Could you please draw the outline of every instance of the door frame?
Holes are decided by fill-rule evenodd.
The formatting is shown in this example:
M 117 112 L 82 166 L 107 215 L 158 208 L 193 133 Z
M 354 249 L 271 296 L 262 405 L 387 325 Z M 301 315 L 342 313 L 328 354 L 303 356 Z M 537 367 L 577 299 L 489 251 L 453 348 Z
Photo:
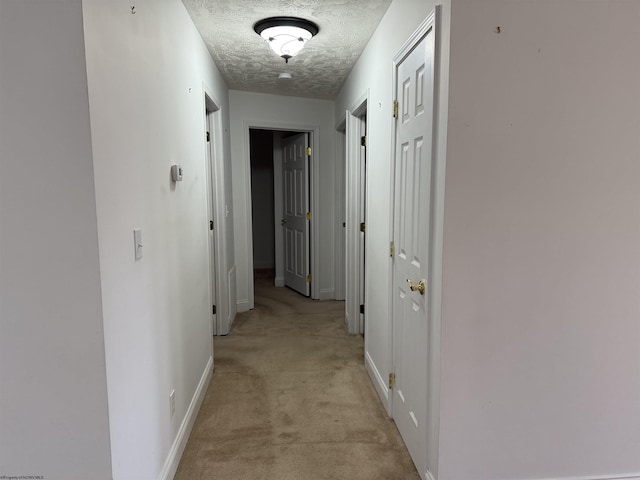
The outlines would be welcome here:
M 366 178 L 362 178 L 360 164 L 362 152 L 360 140 L 363 130 L 368 138 L 369 122 L 363 119 L 367 114 L 367 106 L 369 102 L 369 92 L 368 88 L 345 114 L 346 140 L 346 174 L 345 216 L 346 222 L 345 237 L 346 241 L 345 264 L 345 314 L 348 332 L 352 334 L 360 334 L 360 294 L 364 279 L 360 276 L 362 258 L 364 253 L 360 241 L 360 213 L 366 201 L 366 191 L 362 191 L 363 180 L 367 185 Z M 364 278 L 367 272 L 365 262 L 364 271 Z M 367 307 L 365 302 L 365 319 L 366 317 Z
M 430 320 L 428 335 L 428 367 L 425 372 L 427 376 L 427 433 L 426 472 L 419 473 L 429 480 L 433 480 L 438 477 L 439 433 L 440 413 L 440 361 L 441 339 L 442 273 L 446 154 L 448 110 L 448 47 L 442 40 L 442 7 L 437 5 L 394 56 L 392 68 L 392 99 L 397 98 L 398 78 L 398 66 L 411 52 L 431 28 L 434 32 L 434 101 L 432 149 L 434 160 L 431 188 L 432 205 L 430 214 L 432 219 L 431 243 L 426 295 L 430 298 L 428 313 Z M 393 124 L 391 144 L 390 181 L 390 201 L 392 206 L 389 227 L 390 242 L 394 241 L 395 209 L 395 175 L 397 122 Z M 389 295 L 389 361 L 393 372 L 394 347 L 393 328 L 393 311 L 394 301 L 393 288 L 389 288 Z M 393 286 L 394 275 L 393 258 L 389 258 L 389 282 Z M 393 394 L 388 391 L 388 411 L 391 416 L 393 410 Z
M 308 133 L 310 137 L 309 141 L 312 149 L 309 172 L 311 189 L 310 196 L 310 210 L 312 214 L 310 222 L 310 258 L 312 279 L 311 286 L 311 299 L 320 299 L 320 282 L 319 276 L 320 264 L 318 250 L 320 240 L 318 214 L 320 202 L 319 195 L 319 156 L 320 152 L 319 143 L 320 126 L 316 125 L 302 125 L 298 123 L 291 123 L 260 121 L 243 121 L 243 135 L 245 171 L 250 172 L 250 129 L 259 129 L 277 131 L 284 131 Z M 252 310 L 255 306 L 255 292 L 253 266 L 253 243 L 251 183 L 251 174 L 245 176 L 245 189 L 247 243 L 248 248 L 247 263 L 248 293 L 248 308 Z
M 345 301 L 346 261 L 346 148 L 346 116 L 336 125 L 335 140 L 335 155 L 336 159 L 335 182 L 335 190 L 336 200 L 334 212 L 334 222 L 336 234 L 334 238 L 334 268 L 335 300 Z M 345 318 L 345 328 L 347 323 Z
M 211 305 L 216 305 L 216 315 L 211 310 L 212 320 L 212 335 L 226 335 L 229 331 L 231 322 L 230 317 L 232 306 L 225 301 L 228 297 L 222 292 L 236 287 L 229 285 L 224 272 L 226 245 L 224 201 L 225 189 L 224 190 L 223 152 L 222 112 L 218 102 L 207 87 L 203 84 L 204 133 L 210 128 L 210 143 L 204 137 L 205 163 L 209 160 L 209 165 L 205 165 L 207 189 L 207 203 L 211 203 L 207 208 L 207 215 L 212 214 L 214 223 L 213 244 L 214 252 L 208 247 L 208 258 L 210 271 L 215 277 L 215 285 L 209 284 Z M 207 227 L 207 235 L 209 235 L 209 227 Z M 209 237 L 206 242 L 209 246 Z

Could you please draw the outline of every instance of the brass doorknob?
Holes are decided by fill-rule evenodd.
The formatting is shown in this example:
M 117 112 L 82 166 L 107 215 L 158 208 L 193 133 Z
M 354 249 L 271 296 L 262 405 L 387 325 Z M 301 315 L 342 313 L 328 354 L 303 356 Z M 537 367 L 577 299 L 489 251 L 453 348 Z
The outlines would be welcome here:
M 424 280 L 420 280 L 419 284 L 414 284 L 410 279 L 406 279 L 409 286 L 412 291 L 417 291 L 421 294 L 419 295 L 424 295 L 425 291 L 425 282 Z

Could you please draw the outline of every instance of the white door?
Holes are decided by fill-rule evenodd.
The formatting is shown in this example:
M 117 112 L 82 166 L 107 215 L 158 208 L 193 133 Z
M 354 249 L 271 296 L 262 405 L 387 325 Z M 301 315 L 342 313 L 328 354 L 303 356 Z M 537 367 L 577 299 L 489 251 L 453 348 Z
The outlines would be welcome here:
M 309 205 L 309 157 L 306 152 L 309 145 L 308 134 L 302 133 L 283 139 L 284 217 L 282 221 L 284 229 L 285 285 L 306 296 L 310 296 L 310 277 L 309 226 L 310 222 Z
M 393 417 L 422 478 L 426 478 L 427 464 L 427 410 L 429 307 L 429 257 L 431 238 L 431 179 L 434 166 L 434 156 L 432 147 L 434 108 L 434 30 L 432 25 L 414 46 L 396 62 L 396 92 L 398 104 L 398 115 L 396 121 L 395 158 L 394 240 L 395 254 L 393 265 L 393 355 L 395 379 L 392 404 Z
M 208 224 L 209 267 L 210 287 L 212 303 L 211 309 L 213 330 L 213 335 L 219 335 L 217 320 L 216 310 L 216 277 L 217 271 L 215 249 L 214 214 L 215 210 L 213 185 L 215 185 L 213 173 L 215 170 L 213 163 L 213 143 L 212 139 L 213 135 L 213 122 L 212 120 L 213 112 L 207 110 L 206 117 L 206 123 L 207 127 L 206 136 L 206 165 L 207 187 L 207 207 L 209 226 Z

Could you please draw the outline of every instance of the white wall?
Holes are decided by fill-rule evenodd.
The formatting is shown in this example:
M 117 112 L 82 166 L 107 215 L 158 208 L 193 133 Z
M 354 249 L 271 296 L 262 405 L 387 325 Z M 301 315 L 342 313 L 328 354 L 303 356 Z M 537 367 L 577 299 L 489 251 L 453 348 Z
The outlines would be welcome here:
M 133 15 L 129 3 L 84 0 L 84 14 L 101 268 L 113 475 L 114 479 L 154 479 L 170 474 L 179 453 L 178 435 L 195 413 L 189 409 L 209 379 L 212 354 L 211 297 L 209 286 L 205 160 L 204 83 L 222 109 L 223 131 L 228 130 L 228 100 L 226 87 L 180 0 L 136 0 Z M 144 257 L 134 261 L 133 228 L 142 228 Z M 170 165 L 181 164 L 184 171 L 183 182 L 171 183 Z M 169 394 L 175 388 L 175 416 L 170 419 Z M 227 135 L 223 139 L 226 166 L 225 173 L 230 173 Z M 233 268 L 232 259 L 222 258 L 223 268 Z M 231 223 L 217 223 L 220 229 Z
M 389 253 L 389 243 L 392 239 L 391 230 L 391 161 L 392 157 L 391 146 L 393 128 L 392 107 L 393 96 L 392 87 L 392 59 L 399 49 L 434 8 L 435 2 L 422 0 L 395 0 L 390 6 L 356 65 L 349 76 L 336 101 L 334 124 L 339 124 L 344 118 L 345 110 L 355 107 L 355 103 L 369 90 L 369 101 L 367 107 L 368 136 L 367 183 L 367 215 L 365 296 L 367 304 L 365 347 L 370 365 L 376 372 L 377 379 L 374 383 L 388 408 L 386 380 L 392 370 L 390 344 L 390 290 L 391 268 Z
M 0 5 L 0 284 L 0 476 L 42 476 L 48 480 L 60 480 L 74 478 L 111 479 L 108 415 L 95 201 L 81 4 L 80 0 L 1 0 Z
M 442 338 L 442 387 L 440 480 L 575 478 L 640 478 L 640 165 L 640 93 L 639 33 L 640 3 L 633 1 L 509 0 L 454 1 L 452 9 L 449 133 L 446 181 Z
M 321 299 L 333 298 L 334 290 L 333 264 L 334 244 L 334 139 L 335 135 L 333 102 L 329 101 L 252 93 L 232 90 L 229 94 L 231 109 L 231 148 L 233 171 L 233 189 L 235 248 L 235 255 L 237 268 L 238 302 L 239 311 L 251 308 L 250 291 L 253 280 L 253 272 L 249 271 L 247 260 L 251 252 L 248 230 L 251 218 L 250 205 L 247 190 L 249 175 L 248 153 L 246 147 L 247 127 L 281 128 L 285 130 L 294 130 L 298 128 L 319 127 L 319 151 L 314 152 L 314 158 L 319 164 L 319 200 L 320 210 L 312 213 L 316 215 L 320 233 L 319 252 L 320 263 L 318 272 L 314 272 L 314 282 L 319 282 L 319 294 Z

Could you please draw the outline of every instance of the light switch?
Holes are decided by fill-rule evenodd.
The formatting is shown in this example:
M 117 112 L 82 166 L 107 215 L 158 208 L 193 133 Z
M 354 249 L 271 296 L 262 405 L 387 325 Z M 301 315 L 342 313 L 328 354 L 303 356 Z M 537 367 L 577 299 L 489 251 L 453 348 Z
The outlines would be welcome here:
M 142 233 L 141 229 L 134 229 L 134 240 L 135 256 L 135 260 L 138 260 L 142 258 L 142 250 L 143 246 L 142 241 Z

